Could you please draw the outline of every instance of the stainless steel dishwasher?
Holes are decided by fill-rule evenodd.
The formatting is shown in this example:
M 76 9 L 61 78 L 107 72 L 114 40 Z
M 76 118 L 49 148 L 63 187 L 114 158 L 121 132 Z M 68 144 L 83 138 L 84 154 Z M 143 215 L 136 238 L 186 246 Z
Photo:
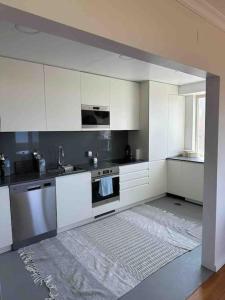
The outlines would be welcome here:
M 51 179 L 47 180 L 43 180 L 20 184 L 10 186 L 10 192 L 11 214 L 12 222 L 13 244 L 13 248 L 14 250 L 56 235 L 57 223 L 56 202 L 55 179 Z

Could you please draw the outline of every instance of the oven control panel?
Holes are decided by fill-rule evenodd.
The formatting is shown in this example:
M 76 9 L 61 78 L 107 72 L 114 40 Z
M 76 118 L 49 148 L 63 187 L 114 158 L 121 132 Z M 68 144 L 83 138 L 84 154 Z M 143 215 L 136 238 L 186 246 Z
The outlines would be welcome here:
M 94 178 L 108 176 L 118 175 L 119 173 L 119 167 L 117 166 L 115 166 L 111 168 L 102 169 L 94 170 L 91 172 L 92 178 Z

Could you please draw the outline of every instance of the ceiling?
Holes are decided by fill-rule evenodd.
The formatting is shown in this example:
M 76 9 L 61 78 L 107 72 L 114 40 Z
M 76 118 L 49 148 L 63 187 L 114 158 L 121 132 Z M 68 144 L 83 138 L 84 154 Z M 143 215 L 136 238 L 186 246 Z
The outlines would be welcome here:
M 205 80 L 202 78 L 198 77 L 163 67 L 131 58 L 118 55 L 118 54 L 76 42 L 52 35 L 40 32 L 34 34 L 30 34 L 19 31 L 14 24 L 6 22 L 0 22 L 0 56 L 15 58 L 66 68 L 114 77 L 128 80 L 137 81 L 151 80 L 173 84 L 177 85 L 181 85 Z

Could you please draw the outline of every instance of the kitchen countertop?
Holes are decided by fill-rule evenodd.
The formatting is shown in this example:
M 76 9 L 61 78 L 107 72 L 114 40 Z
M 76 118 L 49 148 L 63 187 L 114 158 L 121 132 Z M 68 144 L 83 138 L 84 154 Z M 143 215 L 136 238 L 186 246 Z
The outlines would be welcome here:
M 44 180 L 58 177 L 63 176 L 74 174 L 78 174 L 86 171 L 87 170 L 80 169 L 75 171 L 67 172 L 63 172 L 56 169 L 54 170 L 49 170 L 44 174 L 41 175 L 37 172 L 22 174 L 19 175 L 13 174 L 11 176 L 7 176 L 4 178 L 0 178 L 0 187 L 13 185 L 31 181 Z
M 57 169 L 47 170 L 46 174 L 40 175 L 40 174 L 36 172 L 17 175 L 14 174 L 10 176 L 6 176 L 5 178 L 0 178 L 0 187 L 13 185 L 31 181 L 42 180 L 54 178 L 62 176 L 65 176 L 74 174 L 78 174 L 84 172 L 90 171 L 103 168 L 110 168 L 110 167 L 123 165 L 134 164 L 138 163 L 145 162 L 144 160 L 135 160 L 127 161 L 120 159 L 116 160 L 100 162 L 99 162 L 97 166 L 96 166 L 89 164 L 78 165 L 78 169 L 74 171 L 68 172 L 63 172 Z
M 166 159 L 169 160 L 176 160 L 188 162 L 200 163 L 204 163 L 204 159 L 202 158 L 197 157 L 199 158 L 192 158 L 180 156 L 175 156 L 177 157 L 170 157 Z

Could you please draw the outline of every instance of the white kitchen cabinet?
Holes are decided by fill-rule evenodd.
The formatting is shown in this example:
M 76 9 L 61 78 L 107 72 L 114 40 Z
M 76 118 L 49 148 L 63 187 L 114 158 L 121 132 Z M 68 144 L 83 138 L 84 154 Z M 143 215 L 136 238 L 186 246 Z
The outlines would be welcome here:
M 204 179 L 204 164 L 200 163 L 196 163 L 184 162 L 181 165 L 181 173 L 183 176 L 182 178 L 184 189 L 185 198 L 190 199 L 197 200 L 195 201 L 203 202 Z
M 181 196 L 184 194 L 184 185 L 183 187 L 184 181 L 182 180 L 181 167 L 181 161 L 172 160 L 168 160 L 167 163 L 167 192 L 173 194 Z
M 77 131 L 81 130 L 81 101 L 80 72 L 59 68 L 47 66 L 44 66 L 45 80 L 46 113 L 47 121 L 47 130 L 52 131 Z
M 162 83 L 150 81 L 149 90 L 149 160 L 152 161 L 164 159 L 167 157 L 167 140 L 168 118 L 168 85 Z
M 109 106 L 110 104 L 110 81 L 109 77 L 102 76 L 86 73 L 81 73 L 81 103 L 84 104 L 88 105 Z
M 149 198 L 149 166 L 148 162 L 143 162 L 145 163 L 134 164 L 122 166 L 118 167 L 120 168 L 120 208 L 138 203 L 139 202 L 148 198 Z
M 166 160 L 161 160 L 159 161 L 150 162 L 149 165 L 149 175 L 150 193 L 150 197 L 156 197 L 165 194 L 167 191 L 167 164 Z
M 199 202 L 203 202 L 204 175 L 204 164 L 200 163 L 194 163 L 182 161 L 168 160 L 168 164 L 167 168 L 168 172 L 168 193 L 169 193 L 184 197 L 188 199 L 194 200 Z
M 92 217 L 92 208 L 91 185 L 91 175 L 89 171 L 82 173 L 64 176 L 56 178 L 56 186 L 57 208 L 57 217 L 58 229 L 59 231 L 66 230 L 76 225 L 76 223 L 83 221 Z
M 1 187 L 0 190 L 0 252 L 4 252 L 4 250 L 8 250 L 12 243 L 12 232 L 11 217 L 10 206 L 9 191 L 8 187 Z
M 41 131 L 46 130 L 45 99 L 44 96 L 44 76 L 43 65 L 5 58 L 0 58 L 0 110 L 1 126 L 0 130 L 9 132 L 12 131 Z
M 184 150 L 184 134 L 185 112 L 185 106 L 184 97 L 178 96 L 178 87 L 174 85 L 150 81 L 149 84 L 149 161 L 158 161 L 166 158 L 170 156 L 174 156 L 178 154 Z
M 116 79 L 110 79 L 110 101 L 111 123 L 111 130 L 139 130 L 139 115 L 140 95 L 140 91 L 139 84 L 135 82 L 128 81 Z
M 184 148 L 184 143 L 185 121 L 185 97 L 181 96 L 179 96 L 176 94 L 170 94 L 172 95 L 168 95 L 168 151 L 167 156 L 169 157 L 176 156 L 183 152 Z

